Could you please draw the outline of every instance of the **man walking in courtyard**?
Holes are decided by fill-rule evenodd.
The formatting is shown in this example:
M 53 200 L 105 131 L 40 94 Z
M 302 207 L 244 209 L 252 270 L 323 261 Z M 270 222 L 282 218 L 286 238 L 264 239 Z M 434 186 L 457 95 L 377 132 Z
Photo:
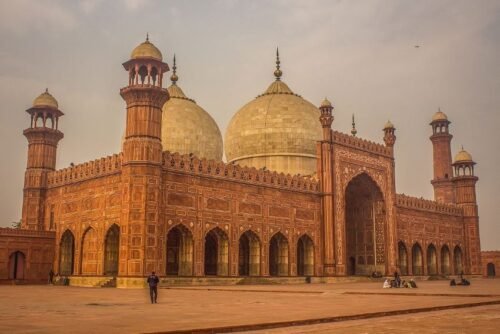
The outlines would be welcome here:
M 157 290 L 157 286 L 159 282 L 159 280 L 158 276 L 156 276 L 154 270 L 149 277 L 148 276 L 147 282 L 149 286 L 150 292 L 151 303 L 157 303 L 157 297 L 158 293 Z

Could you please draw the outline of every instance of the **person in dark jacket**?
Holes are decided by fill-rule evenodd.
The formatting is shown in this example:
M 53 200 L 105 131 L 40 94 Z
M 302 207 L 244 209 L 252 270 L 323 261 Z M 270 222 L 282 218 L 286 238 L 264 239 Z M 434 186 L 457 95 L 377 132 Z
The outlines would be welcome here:
M 154 270 L 148 278 L 147 281 L 150 289 L 150 293 L 151 303 L 157 303 L 157 298 L 158 294 L 157 290 L 157 286 L 159 282 L 159 280 L 158 276 L 156 276 Z

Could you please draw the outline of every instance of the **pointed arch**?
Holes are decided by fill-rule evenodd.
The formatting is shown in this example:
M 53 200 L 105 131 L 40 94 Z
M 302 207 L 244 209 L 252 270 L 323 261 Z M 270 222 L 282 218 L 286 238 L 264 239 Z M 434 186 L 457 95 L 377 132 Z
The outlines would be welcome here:
M 438 274 L 437 265 L 437 253 L 436 248 L 432 243 L 428 245 L 427 252 L 427 274 L 432 276 Z
M 205 261 L 204 265 L 205 271 L 205 275 L 227 276 L 229 273 L 229 239 L 226 233 L 218 227 L 215 227 L 207 232 L 205 236 Z
M 496 271 L 495 264 L 491 262 L 487 263 L 487 277 L 494 278 L 496 275 Z
M 238 266 L 238 271 L 240 276 L 259 276 L 260 274 L 261 243 L 259 238 L 257 234 L 251 230 L 248 230 L 241 234 L 239 239 Z
M 386 271 L 385 262 L 386 264 L 386 206 L 383 194 L 380 187 L 368 173 L 361 172 L 350 180 L 345 190 L 345 227 L 346 253 L 347 275 L 368 275 L 375 271 L 382 272 Z
M 461 248 L 457 245 L 454 249 L 454 253 L 453 251 L 454 257 L 454 263 L 455 275 L 459 275 L 463 273 L 463 263 L 462 252 Z
M 446 244 L 442 246 L 441 251 L 441 274 L 444 275 L 450 275 L 451 272 L 450 267 L 450 252 L 448 247 Z
M 307 234 L 303 234 L 297 241 L 297 276 L 314 276 L 314 244 L 311 238 Z
M 423 254 L 422 249 L 419 243 L 417 242 L 413 245 L 412 250 L 412 269 L 413 275 L 423 275 Z
M 80 273 L 83 275 L 97 275 L 98 251 L 98 239 L 97 232 L 92 227 L 88 227 L 83 234 L 81 242 L 81 250 Z
M 189 228 L 181 224 L 177 224 L 168 231 L 166 239 L 166 275 L 187 276 L 193 276 L 193 258 L 194 250 L 193 235 Z
M 113 276 L 117 276 L 119 269 L 119 256 L 120 234 L 120 227 L 116 224 L 111 225 L 106 234 L 105 240 L 104 263 L 104 275 Z
M 9 257 L 9 279 L 17 280 L 21 280 L 25 278 L 25 270 L 26 258 L 24 253 L 20 251 L 14 251 Z
M 74 261 L 75 239 L 73 234 L 68 228 L 62 235 L 59 248 L 59 255 L 60 253 L 59 262 L 59 274 L 63 276 L 68 276 L 73 274 L 74 270 Z
M 404 242 L 399 240 L 398 245 L 398 264 L 401 276 L 402 275 L 408 275 L 408 255 L 407 248 Z
M 289 276 L 289 245 L 288 240 L 281 232 L 277 232 L 271 237 L 269 244 L 269 274 L 272 276 Z

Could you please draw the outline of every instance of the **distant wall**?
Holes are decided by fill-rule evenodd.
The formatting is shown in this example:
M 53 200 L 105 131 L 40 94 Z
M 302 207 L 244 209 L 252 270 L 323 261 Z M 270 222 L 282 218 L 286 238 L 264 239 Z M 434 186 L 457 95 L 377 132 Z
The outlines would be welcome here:
M 483 276 L 488 277 L 493 277 L 497 278 L 500 277 L 500 251 L 483 251 L 481 252 L 482 264 L 482 268 Z M 494 272 L 494 276 L 492 275 Z
M 55 245 L 55 233 L 48 231 L 27 230 L 6 228 L 0 228 L 0 280 L 5 280 L 14 279 L 28 281 L 32 282 L 41 281 L 45 282 L 52 267 Z M 16 270 L 16 275 L 13 274 Z

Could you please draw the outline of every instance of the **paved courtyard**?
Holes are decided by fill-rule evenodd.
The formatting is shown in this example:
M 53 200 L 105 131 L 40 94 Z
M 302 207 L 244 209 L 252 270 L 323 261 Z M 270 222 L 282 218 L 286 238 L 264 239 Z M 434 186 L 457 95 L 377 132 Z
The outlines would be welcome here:
M 254 333 L 383 333 L 391 332 L 420 333 L 498 333 L 500 326 L 500 280 L 475 279 L 470 287 L 449 287 L 447 281 L 418 281 L 419 289 L 381 289 L 381 283 L 366 282 L 300 285 L 278 285 L 199 287 L 160 289 L 159 304 L 150 304 L 147 290 L 42 286 L 0 286 L 0 333 L 164 333 L 199 329 L 220 328 L 214 332 L 236 330 Z

